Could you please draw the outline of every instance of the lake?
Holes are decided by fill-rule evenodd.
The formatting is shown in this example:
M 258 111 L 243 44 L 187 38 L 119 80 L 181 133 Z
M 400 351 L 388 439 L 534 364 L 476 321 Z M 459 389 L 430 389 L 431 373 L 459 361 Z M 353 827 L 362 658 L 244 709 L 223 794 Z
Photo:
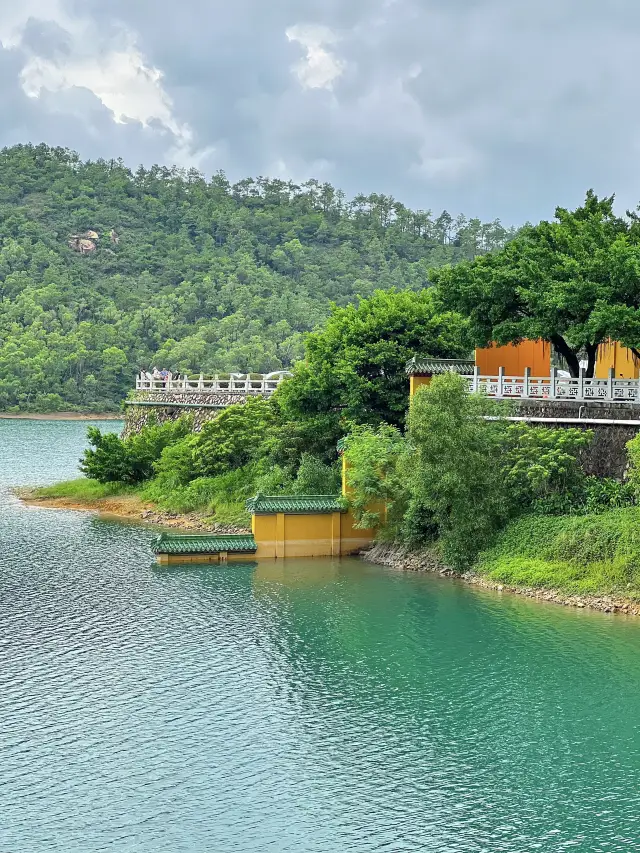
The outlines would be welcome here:
M 79 513 L 22 507 L 7 491 L 11 485 L 51 482 L 73 476 L 85 439 L 86 423 L 0 420 L 0 853 L 205 853 L 350 853 L 422 851 L 532 853 L 640 851 L 640 620 L 566 609 L 478 590 L 438 577 L 399 574 L 353 559 L 159 568 L 148 547 L 155 531 Z

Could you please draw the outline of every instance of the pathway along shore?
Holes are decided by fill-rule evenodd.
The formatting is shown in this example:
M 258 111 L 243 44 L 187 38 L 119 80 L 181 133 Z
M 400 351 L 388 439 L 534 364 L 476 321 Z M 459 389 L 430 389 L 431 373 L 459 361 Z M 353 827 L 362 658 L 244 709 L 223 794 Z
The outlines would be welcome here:
M 640 616 L 640 602 L 628 600 L 622 597 L 603 595 L 570 595 L 561 591 L 544 588 L 520 587 L 501 584 L 471 572 L 460 574 L 455 572 L 442 563 L 437 554 L 428 549 L 416 552 L 397 544 L 388 544 L 380 543 L 361 553 L 362 559 L 375 564 L 384 565 L 401 571 L 426 572 L 437 574 L 500 593 L 507 592 L 544 602 L 582 609 L 589 609 L 607 613 L 616 613 L 632 616 Z

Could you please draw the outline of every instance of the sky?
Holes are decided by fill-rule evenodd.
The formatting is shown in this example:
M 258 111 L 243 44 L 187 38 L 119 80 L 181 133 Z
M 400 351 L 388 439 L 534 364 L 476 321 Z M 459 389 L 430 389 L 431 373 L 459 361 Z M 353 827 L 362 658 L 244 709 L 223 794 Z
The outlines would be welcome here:
M 412 208 L 457 213 L 516 224 L 552 217 L 555 206 L 576 207 L 590 186 L 602 195 L 616 193 L 619 210 L 640 203 L 640 116 L 636 61 L 640 62 L 640 2 L 633 0 L 221 0 L 0 0 L 0 145 L 44 142 L 76 149 L 83 158 L 122 158 L 131 168 L 156 162 L 197 168 L 209 175 L 222 168 L 232 181 L 259 174 L 302 182 L 311 177 L 330 182 L 351 194 L 388 193 Z

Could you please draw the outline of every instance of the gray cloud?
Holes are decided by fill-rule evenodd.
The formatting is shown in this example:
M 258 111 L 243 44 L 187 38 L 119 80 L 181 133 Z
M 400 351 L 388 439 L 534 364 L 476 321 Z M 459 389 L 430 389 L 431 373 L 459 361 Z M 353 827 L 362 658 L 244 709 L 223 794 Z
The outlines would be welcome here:
M 110 0 L 25 0 L 18 11 L 10 0 L 0 0 L 1 144 L 37 140 L 72 146 L 84 156 L 121 156 L 131 164 L 175 161 L 211 172 L 222 167 L 233 180 L 257 174 L 326 179 L 350 192 L 386 192 L 414 207 L 449 210 L 516 223 L 550 216 L 555 205 L 575 206 L 590 185 L 603 193 L 617 192 L 621 208 L 640 202 L 640 180 L 635 173 L 640 137 L 635 81 L 636 49 L 640 35 L 640 5 L 634 0 L 538 0 L 520 4 L 509 0 L 337 0 L 214 0 Z

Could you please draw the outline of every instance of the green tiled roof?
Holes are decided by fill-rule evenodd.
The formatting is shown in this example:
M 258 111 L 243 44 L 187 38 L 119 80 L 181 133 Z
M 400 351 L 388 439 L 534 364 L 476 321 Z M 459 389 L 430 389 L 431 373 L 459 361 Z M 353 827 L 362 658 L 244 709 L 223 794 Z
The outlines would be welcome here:
M 475 367 L 475 361 L 472 359 L 443 359 L 433 358 L 426 356 L 415 356 L 406 364 L 406 373 L 409 375 L 437 375 L 452 372 L 464 375 L 473 375 Z
M 211 535 L 179 535 L 163 533 L 153 543 L 153 551 L 157 554 L 209 554 L 223 552 L 255 553 L 257 546 L 253 536 L 249 534 L 217 536 Z
M 283 495 L 271 496 L 258 495 L 247 501 L 246 505 L 249 512 L 259 514 L 282 513 L 296 514 L 319 513 L 330 513 L 344 511 L 344 504 L 340 496 L 328 495 L 312 496 L 308 495 L 302 496 L 287 496 Z

